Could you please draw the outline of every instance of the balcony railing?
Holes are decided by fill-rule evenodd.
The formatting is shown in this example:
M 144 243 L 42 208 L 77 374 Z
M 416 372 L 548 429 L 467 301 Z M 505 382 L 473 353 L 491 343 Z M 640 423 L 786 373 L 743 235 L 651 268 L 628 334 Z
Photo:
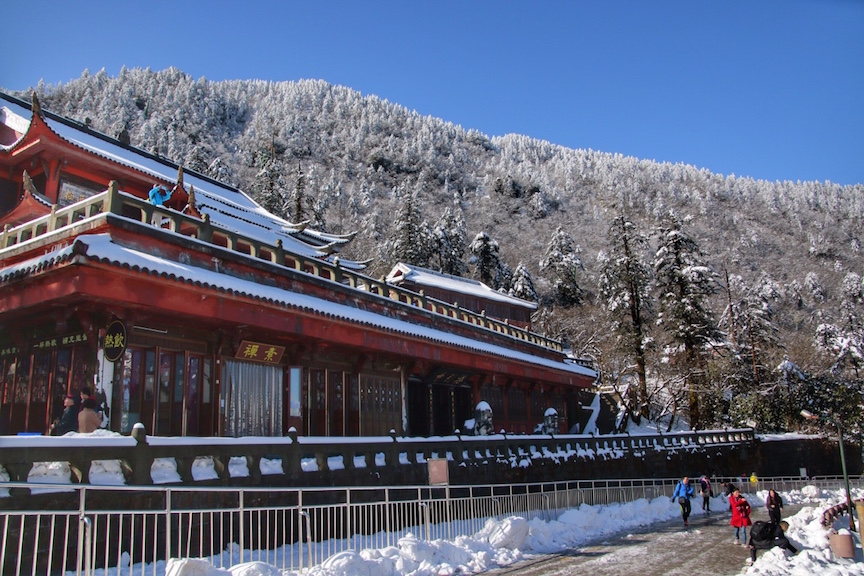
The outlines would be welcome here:
M 116 181 L 112 181 L 108 190 L 65 207 L 52 207 L 50 214 L 14 227 L 5 226 L 0 235 L 0 258 L 4 250 L 40 239 L 50 240 L 49 236 L 74 226 L 84 226 L 93 219 L 109 213 L 134 219 L 146 225 L 154 225 L 187 236 L 239 253 L 377 295 L 413 308 L 423 310 L 457 320 L 531 344 L 558 352 L 564 351 L 561 342 L 494 318 L 462 308 L 456 303 L 448 303 L 387 283 L 383 278 L 378 280 L 321 259 L 306 257 L 284 250 L 281 240 L 271 244 L 238 233 L 213 226 L 206 214 L 203 219 L 162 206 L 155 206 L 136 196 L 119 191 Z

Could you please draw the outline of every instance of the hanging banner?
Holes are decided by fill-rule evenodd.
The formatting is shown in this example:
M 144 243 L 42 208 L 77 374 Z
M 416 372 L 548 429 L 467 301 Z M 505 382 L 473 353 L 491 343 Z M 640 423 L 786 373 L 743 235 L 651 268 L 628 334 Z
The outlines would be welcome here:
M 114 320 L 108 327 L 104 338 L 103 347 L 105 359 L 113 363 L 120 359 L 126 351 L 127 335 L 125 324 L 118 320 Z

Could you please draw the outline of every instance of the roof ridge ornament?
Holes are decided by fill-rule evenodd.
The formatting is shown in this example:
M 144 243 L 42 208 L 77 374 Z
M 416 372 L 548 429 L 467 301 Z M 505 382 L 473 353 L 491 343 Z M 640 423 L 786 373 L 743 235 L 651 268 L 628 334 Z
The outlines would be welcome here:
M 37 96 L 35 89 L 31 94 L 31 110 L 33 114 L 38 116 L 44 118 L 40 103 Z
M 32 179 L 29 175 L 26 169 L 23 173 L 23 186 L 25 191 L 31 195 L 35 197 L 39 194 Z

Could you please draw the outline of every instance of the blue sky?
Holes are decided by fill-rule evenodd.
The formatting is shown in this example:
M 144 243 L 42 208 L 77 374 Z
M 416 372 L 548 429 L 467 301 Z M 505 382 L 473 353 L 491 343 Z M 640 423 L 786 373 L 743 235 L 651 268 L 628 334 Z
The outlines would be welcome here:
M 173 66 L 196 78 L 288 80 L 314 78 L 349 87 L 492 136 L 515 132 L 574 148 L 585 148 L 655 160 L 686 163 L 718 173 L 772 180 L 827 180 L 842 184 L 864 183 L 864 0 L 599 1 L 484 0 L 396 1 L 162 1 L 7 1 L 2 10 L 0 87 L 25 90 L 42 79 L 51 84 L 71 81 L 87 69 L 115 76 L 122 66 L 159 70 Z

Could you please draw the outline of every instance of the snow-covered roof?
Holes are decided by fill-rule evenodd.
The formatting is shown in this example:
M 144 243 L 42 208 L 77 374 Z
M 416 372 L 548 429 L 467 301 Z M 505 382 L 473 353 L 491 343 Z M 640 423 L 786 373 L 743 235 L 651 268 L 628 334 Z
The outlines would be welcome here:
M 298 238 L 301 233 L 305 240 L 316 240 L 320 246 L 336 246 L 346 243 L 351 237 L 343 235 L 333 235 L 306 228 L 301 224 L 294 224 L 268 212 L 242 191 L 188 171 L 184 170 L 184 186 L 194 185 L 197 210 L 201 213 L 208 215 L 212 225 L 264 243 L 275 244 L 276 240 L 282 240 L 284 250 L 306 257 L 325 258 L 332 252 Z M 166 160 L 160 159 L 110 138 L 72 121 L 50 113 L 44 113 L 44 119 L 47 126 L 62 139 L 93 154 L 139 171 L 157 180 L 174 181 L 177 177 L 178 166 Z M 0 96 L 5 100 L 0 120 L 21 133 L 22 120 L 32 118 L 32 113 L 28 108 L 15 102 L 12 98 L 0 92 Z M 340 258 L 340 265 L 354 269 L 361 269 L 364 265 Z
M 76 254 L 83 254 L 86 258 L 176 280 L 252 298 L 378 329 L 468 350 L 492 355 L 590 378 L 596 378 L 596 372 L 587 367 L 564 360 L 556 361 L 429 327 L 416 324 L 280 288 L 257 283 L 193 265 L 168 260 L 114 243 L 108 234 L 80 235 L 72 244 L 60 250 L 0 269 L 0 282 L 5 282 L 70 259 Z
M 408 281 L 420 286 L 427 286 L 486 299 L 501 302 L 534 310 L 539 306 L 535 303 L 520 299 L 497 291 L 477 280 L 459 277 L 444 273 L 402 263 L 398 263 L 390 272 L 386 278 L 387 283 L 398 284 L 404 281 Z

